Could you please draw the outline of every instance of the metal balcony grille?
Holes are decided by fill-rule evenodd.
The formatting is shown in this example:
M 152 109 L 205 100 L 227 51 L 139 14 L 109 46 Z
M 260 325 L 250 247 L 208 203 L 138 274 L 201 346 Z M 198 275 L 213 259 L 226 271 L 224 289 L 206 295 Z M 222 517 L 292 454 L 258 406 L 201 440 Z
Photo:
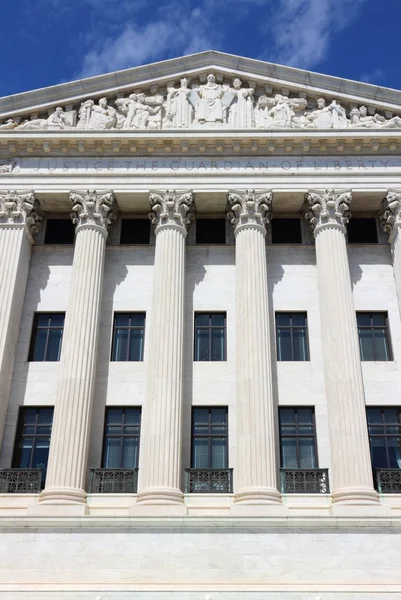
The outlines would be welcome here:
M 90 493 L 112 493 L 116 494 L 123 493 L 136 493 L 137 491 L 138 469 L 90 469 L 91 474 L 90 483 Z
M 26 494 L 40 493 L 42 486 L 42 469 L 4 469 L 0 471 L 0 493 L 5 494 L 9 493 Z
M 292 493 L 304 493 L 325 494 L 330 493 L 328 473 L 328 469 L 280 469 L 281 477 L 281 493 L 285 494 Z
M 207 469 L 198 469 L 193 468 L 185 470 L 185 493 L 232 493 L 232 469 L 215 469 L 211 468 Z
M 388 493 L 396 493 L 401 494 L 401 468 L 397 469 L 376 469 L 376 475 L 377 489 L 379 493 L 387 494 Z

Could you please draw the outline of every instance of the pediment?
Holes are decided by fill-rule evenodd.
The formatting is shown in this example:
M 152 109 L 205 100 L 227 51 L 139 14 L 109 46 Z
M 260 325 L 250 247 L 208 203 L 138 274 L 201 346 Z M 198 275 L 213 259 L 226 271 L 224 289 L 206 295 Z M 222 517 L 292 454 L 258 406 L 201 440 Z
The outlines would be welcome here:
M 0 132 L 49 131 L 118 130 L 122 132 L 141 130 L 198 130 L 215 129 L 226 130 L 255 129 L 259 130 L 302 129 L 401 129 L 401 91 L 389 89 L 218 52 L 210 51 L 192 55 L 11 96 L 0 99 Z

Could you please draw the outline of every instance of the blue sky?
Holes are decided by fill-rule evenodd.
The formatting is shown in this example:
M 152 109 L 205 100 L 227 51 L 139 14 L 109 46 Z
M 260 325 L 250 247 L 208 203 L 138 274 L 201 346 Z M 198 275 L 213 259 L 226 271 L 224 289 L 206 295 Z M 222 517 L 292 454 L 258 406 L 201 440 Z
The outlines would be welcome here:
M 401 88 L 401 73 L 400 46 L 401 0 L 258 0 L 2 0 L 2 50 L 0 96 L 6 95 L 204 50 L 213 49 L 390 87 Z

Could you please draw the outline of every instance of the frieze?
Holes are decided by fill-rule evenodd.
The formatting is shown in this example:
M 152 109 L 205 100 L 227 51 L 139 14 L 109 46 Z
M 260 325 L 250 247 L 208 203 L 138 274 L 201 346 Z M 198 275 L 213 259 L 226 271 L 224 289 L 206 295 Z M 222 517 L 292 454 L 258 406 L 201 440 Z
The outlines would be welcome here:
M 19 115 L 0 124 L 0 130 L 32 131 L 59 130 L 139 130 L 216 128 L 237 129 L 357 129 L 401 129 L 401 117 L 397 115 L 391 117 L 376 113 L 369 114 L 366 106 L 352 106 L 347 109 L 335 98 L 328 101 L 324 98 L 318 98 L 315 106 L 309 106 L 307 98 L 275 94 L 257 93 L 256 87 L 246 87 L 238 77 L 229 82 L 219 83 L 214 73 L 209 73 L 205 83 L 183 77 L 178 85 L 167 85 L 165 89 L 157 93 L 134 91 L 126 97 L 92 99 L 88 98 L 75 107 L 66 109 L 59 105 L 50 113 L 39 118 L 35 114 L 31 119 L 22 121 Z

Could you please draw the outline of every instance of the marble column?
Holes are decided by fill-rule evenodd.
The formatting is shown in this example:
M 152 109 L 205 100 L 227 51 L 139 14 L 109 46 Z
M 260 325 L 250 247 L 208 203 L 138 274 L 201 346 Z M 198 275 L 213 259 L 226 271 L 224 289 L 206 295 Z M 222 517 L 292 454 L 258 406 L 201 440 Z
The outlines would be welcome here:
M 319 297 L 324 368 L 332 463 L 332 503 L 345 504 L 370 504 L 378 502 L 378 494 L 374 489 L 366 417 L 365 400 L 356 317 L 351 284 L 346 241 L 346 226 L 350 217 L 349 209 L 352 196 L 351 191 L 327 190 L 310 190 L 306 198 L 308 206 L 305 216 L 309 221 L 315 237 Z
M 29 266 L 34 235 L 39 231 L 42 219 L 38 201 L 35 198 L 33 191 L 22 191 L 10 190 L 6 192 L 0 192 L 0 447 L 2 438 L 14 366 L 16 346 L 19 333 L 21 317 L 28 275 Z
M 228 192 L 229 217 L 234 228 L 236 244 L 236 325 L 237 347 L 236 353 L 237 393 L 237 462 L 236 473 L 237 489 L 234 503 L 268 505 L 281 503 L 281 497 L 276 485 L 277 478 L 275 448 L 275 428 L 270 339 L 269 306 L 265 236 L 271 213 L 272 195 L 270 191 L 258 192 L 245 190 Z
M 146 511 L 146 506 L 153 505 L 153 510 L 157 510 L 157 505 L 162 505 L 164 510 L 170 508 L 170 512 L 185 513 L 183 493 L 180 488 L 181 475 L 182 423 L 184 297 L 185 257 L 185 242 L 188 226 L 193 215 L 194 197 L 192 191 L 167 191 L 150 191 L 151 216 L 152 223 L 155 228 L 156 241 L 153 280 L 153 290 L 149 332 L 148 369 L 146 401 L 143 408 L 139 465 L 139 482 L 136 508 Z
M 113 193 L 109 191 L 102 193 L 91 190 L 86 192 L 71 192 L 72 212 L 71 216 L 76 227 L 76 234 L 70 291 L 67 307 L 63 337 L 59 380 L 55 401 L 55 408 L 45 489 L 40 496 L 40 503 L 45 504 L 86 504 L 85 482 L 87 474 L 87 457 L 90 428 L 92 400 L 94 390 L 97 348 L 106 240 L 108 231 L 116 217 L 116 206 Z
M 385 199 L 383 202 L 383 209 L 381 217 L 381 226 L 389 235 L 389 242 L 391 246 L 391 250 L 393 259 L 393 266 L 397 297 L 400 313 L 401 316 L 401 190 L 389 190 Z

